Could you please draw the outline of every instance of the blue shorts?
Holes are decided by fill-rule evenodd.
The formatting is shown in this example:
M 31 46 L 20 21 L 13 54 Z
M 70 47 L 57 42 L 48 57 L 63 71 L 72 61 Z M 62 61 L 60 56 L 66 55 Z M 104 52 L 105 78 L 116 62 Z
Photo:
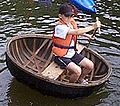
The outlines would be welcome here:
M 67 65 L 71 62 L 73 62 L 78 65 L 79 65 L 79 63 L 83 60 L 84 56 L 80 54 L 79 54 L 76 52 L 74 56 L 71 58 L 69 58 L 56 56 L 55 55 L 54 62 L 60 66 L 60 68 L 65 69 Z

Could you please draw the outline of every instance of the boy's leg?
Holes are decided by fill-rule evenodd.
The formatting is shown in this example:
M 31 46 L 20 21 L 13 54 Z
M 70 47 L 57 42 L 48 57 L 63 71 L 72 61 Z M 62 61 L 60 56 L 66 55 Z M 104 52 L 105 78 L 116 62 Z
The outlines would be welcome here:
M 80 63 L 80 65 L 82 68 L 82 74 L 80 76 L 79 80 L 83 80 L 87 74 L 88 75 L 93 69 L 94 71 L 94 63 L 92 61 L 85 57 Z
M 70 78 L 69 82 L 73 83 L 77 81 L 78 81 L 79 78 L 81 74 L 81 68 L 73 62 L 72 63 L 71 59 L 67 58 L 62 58 L 64 57 L 60 58 L 62 57 L 55 57 L 54 62 L 55 60 L 55 64 L 56 63 L 62 68 L 66 68 L 73 73 L 72 74 L 70 77 Z
M 71 74 L 69 82 L 71 83 L 75 83 L 74 82 L 78 81 L 79 78 L 81 74 L 81 68 L 79 66 L 72 62 L 71 62 L 67 65 L 67 69 L 72 72 L 72 76 Z

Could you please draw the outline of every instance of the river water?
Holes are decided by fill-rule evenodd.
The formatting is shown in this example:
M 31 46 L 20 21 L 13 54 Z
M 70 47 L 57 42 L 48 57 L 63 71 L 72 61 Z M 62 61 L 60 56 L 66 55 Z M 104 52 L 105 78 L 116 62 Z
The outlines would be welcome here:
M 49 5 L 47 4 L 40 4 L 31 0 L 0 0 L 0 106 L 120 106 L 120 0 L 96 0 L 97 6 L 97 15 L 101 21 L 104 25 L 101 29 L 101 34 L 96 34 L 97 38 L 95 41 L 91 42 L 90 48 L 91 48 L 96 51 L 100 54 L 112 65 L 112 69 L 113 71 L 108 83 L 106 83 L 104 87 L 98 91 L 87 97 L 82 98 L 73 100 L 69 99 L 62 99 L 44 95 L 34 89 L 32 89 L 25 85 L 19 82 L 10 74 L 8 69 L 6 65 L 6 59 L 5 55 L 7 39 L 14 36 L 21 35 L 27 33 L 36 33 L 51 34 L 53 31 L 54 26 L 57 19 L 57 13 L 60 3 L 65 2 L 65 0 L 56 0 Z M 93 20 L 94 22 L 95 15 L 90 15 L 82 13 L 81 14 L 84 19 L 84 20 L 75 17 L 78 23 L 78 26 L 86 26 L 92 22 Z

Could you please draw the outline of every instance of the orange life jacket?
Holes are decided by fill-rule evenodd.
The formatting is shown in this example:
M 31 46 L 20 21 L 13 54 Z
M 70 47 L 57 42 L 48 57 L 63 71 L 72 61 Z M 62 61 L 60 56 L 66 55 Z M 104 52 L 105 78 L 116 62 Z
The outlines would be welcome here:
M 53 46 L 52 50 L 54 54 L 61 57 L 66 55 L 69 49 L 76 49 L 77 35 L 67 35 L 65 39 L 59 38 L 54 36 L 54 33 L 52 39 L 54 45 Z M 77 29 L 77 25 L 74 19 L 73 20 L 72 18 L 71 23 L 74 29 Z M 64 21 L 60 19 L 59 18 L 58 24 L 65 24 L 66 25 Z M 74 47 L 70 47 L 71 42 L 73 39 L 75 43 Z

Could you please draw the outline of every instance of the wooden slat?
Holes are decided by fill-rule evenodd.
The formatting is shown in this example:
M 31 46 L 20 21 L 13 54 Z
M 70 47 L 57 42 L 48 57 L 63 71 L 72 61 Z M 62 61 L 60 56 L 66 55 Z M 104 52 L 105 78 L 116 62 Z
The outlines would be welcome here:
M 41 70 L 41 72 L 47 67 L 51 60 L 53 56 L 52 50 L 49 57 L 44 65 L 44 66 Z M 43 53 L 46 54 L 48 50 L 49 48 L 52 44 L 52 40 L 51 40 L 48 45 L 45 52 L 46 52 L 46 53 Z M 44 56 L 46 55 L 42 55 Z
M 94 74 L 94 69 L 93 69 L 90 76 L 90 81 L 92 81 Z
M 96 75 L 97 73 L 101 67 L 102 63 L 100 60 L 100 63 L 99 63 L 95 72 Z
M 93 78 L 95 79 L 99 79 L 105 76 L 107 73 L 99 75 L 94 75 Z M 91 75 L 86 75 L 86 78 L 90 78 Z
M 23 45 L 23 44 L 20 40 L 20 45 L 19 45 L 21 49 L 23 55 L 26 59 L 26 61 L 31 59 L 30 58 L 29 56 L 32 55 L 28 52 L 25 52 L 26 49 L 25 48 Z M 25 61 L 25 60 L 24 59 L 24 61 Z M 26 63 L 25 62 L 25 64 L 26 64 Z
M 52 40 L 50 40 L 49 43 L 46 48 L 44 52 L 41 57 L 44 58 L 48 52 L 48 50 L 52 44 Z
M 35 52 L 36 48 L 36 39 L 34 39 L 33 42 L 33 54 Z
M 49 65 L 53 55 L 51 51 L 49 58 L 46 60 L 45 60 L 43 65 L 41 66 L 43 67 L 40 66 L 41 62 L 43 62 L 43 61 L 39 61 L 36 56 L 38 55 L 36 55 L 34 59 L 35 65 L 33 65 L 37 67 L 35 68 L 37 68 L 39 73 L 41 73 L 44 69 L 45 71 L 45 69 L 48 65 L 48 63 Z M 48 52 L 48 50 L 52 44 L 52 40 L 50 40 L 50 41 L 46 48 L 44 52 L 40 58 L 44 59 L 44 58 Z M 39 68 L 41 67 L 41 69 Z
M 24 62 L 21 57 L 19 50 L 18 43 L 18 41 L 15 42 L 16 50 L 17 54 L 19 59 L 20 59 L 21 63 L 24 64 Z
M 31 60 L 31 58 L 28 56 L 28 54 L 26 54 L 26 52 L 24 51 L 25 49 L 23 49 L 24 47 L 23 47 L 23 43 L 20 41 L 20 45 L 19 45 L 21 49 L 24 56 L 26 57 L 26 60 L 28 60 L 33 63 L 36 67 L 37 68 L 35 71 L 37 71 L 38 72 L 39 69 L 40 69 L 37 62 L 35 58 L 34 61 L 33 60 Z M 33 45 L 35 47 L 36 40 L 34 39 L 34 44 Z M 24 63 L 24 67 L 26 67 L 26 65 L 27 63 Z M 34 70 L 34 67 L 32 66 L 32 69 Z M 35 51 L 35 48 L 32 50 Z M 26 49 L 27 51 L 28 49 Z M 27 45 L 26 46 L 27 46 Z M 31 53 L 30 53 L 31 54 Z M 28 62 L 28 61 L 27 61 Z M 38 69 L 38 70 L 37 69 Z
M 28 65 L 29 66 L 25 66 L 27 67 L 33 71 L 37 73 L 38 73 L 38 70 L 35 68 Z
M 56 63 L 52 62 L 41 74 L 45 77 L 49 77 L 48 78 L 56 80 L 63 72 L 65 70 L 61 69 L 60 68 Z
M 27 56 L 27 54 L 25 54 L 28 60 L 29 60 L 24 66 L 24 67 L 27 67 L 30 64 L 31 61 L 33 63 L 33 66 L 32 67 L 34 69 L 36 67 L 37 69 L 36 69 L 36 72 L 38 70 L 39 73 L 41 73 L 43 69 L 44 70 L 48 65 L 50 61 L 51 61 L 52 55 L 50 55 L 50 57 L 48 58 L 48 60 L 43 59 L 43 57 L 41 58 L 39 57 L 39 60 L 37 58 L 36 56 L 40 49 L 41 50 L 41 48 L 48 42 L 48 39 L 43 42 L 39 49 L 36 50 L 36 53 L 34 48 L 34 53 L 32 53 L 32 54 L 30 53 L 32 56 L 30 57 Z M 43 53 L 45 57 L 45 54 L 47 53 L 47 51 L 50 46 L 52 44 L 52 41 L 50 41 L 50 43 L 48 44 L 47 48 L 46 48 L 47 50 L 45 50 L 46 51 L 46 53 Z M 43 66 L 40 65 L 40 62 L 42 61 L 43 62 L 45 63 Z M 28 51 L 28 48 L 27 48 Z M 35 41 L 34 42 L 35 43 Z M 39 60 L 41 60 L 39 61 Z M 35 44 L 34 45 L 35 45 Z M 26 45 L 27 46 L 27 45 Z
M 15 49 L 12 43 L 11 46 L 12 44 L 11 49 L 13 58 L 15 59 L 17 63 L 19 63 L 17 58 L 16 57 L 15 50 L 13 49 Z
M 97 62 L 95 61 L 95 57 L 92 53 L 91 55 L 91 59 L 93 63 Z
M 94 76 L 95 69 L 93 69 L 90 76 L 90 80 L 91 82 Z M 95 59 L 94 55 L 91 54 L 91 59 L 93 63 L 95 63 Z
M 34 54 L 29 58 L 31 58 L 30 61 L 29 61 L 23 66 L 26 67 L 32 60 L 33 62 L 33 60 L 40 50 L 48 41 L 48 39 L 46 39 L 42 44 L 40 47 L 41 48 L 38 48 Z
M 39 72 L 40 69 L 38 60 L 35 58 L 34 57 L 34 62 L 36 67 L 38 70 Z
M 48 59 L 41 70 L 38 72 L 41 72 L 47 67 L 51 60 L 53 56 L 53 55 L 52 51 Z
M 90 59 L 90 52 L 87 52 L 87 58 Z
M 39 54 L 38 53 L 41 49 L 42 47 L 43 49 L 43 47 L 49 40 L 50 39 L 45 39 L 41 46 L 39 47 L 41 48 L 38 48 L 34 54 L 35 55 Z
M 25 49 L 30 53 L 32 54 L 32 51 L 29 49 L 27 43 L 26 45 L 26 40 L 24 39 L 22 40 L 25 48 L 23 49 Z

